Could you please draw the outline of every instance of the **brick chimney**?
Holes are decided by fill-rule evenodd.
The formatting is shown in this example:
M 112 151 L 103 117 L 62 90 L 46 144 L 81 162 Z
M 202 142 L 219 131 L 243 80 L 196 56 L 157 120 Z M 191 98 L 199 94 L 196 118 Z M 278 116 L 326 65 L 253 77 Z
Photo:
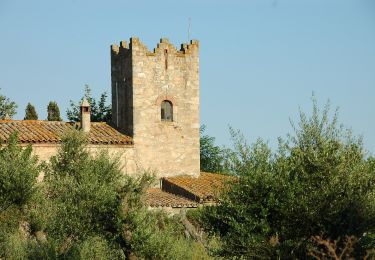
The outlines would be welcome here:
M 90 131 L 91 123 L 91 108 L 89 102 L 88 102 L 85 97 L 81 104 L 81 127 L 84 132 L 88 132 Z

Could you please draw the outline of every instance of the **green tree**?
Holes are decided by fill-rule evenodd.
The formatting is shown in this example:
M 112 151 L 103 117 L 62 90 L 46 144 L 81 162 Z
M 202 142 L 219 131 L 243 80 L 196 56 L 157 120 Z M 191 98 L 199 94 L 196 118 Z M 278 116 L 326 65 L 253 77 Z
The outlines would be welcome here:
M 9 138 L 6 145 L 0 148 L 0 212 L 13 205 L 21 207 L 27 203 L 35 192 L 36 178 L 40 174 L 40 169 L 37 164 L 37 158 L 32 155 L 32 149 L 30 145 L 25 149 L 23 149 L 18 145 L 17 134 L 15 131 Z
M 50 163 L 39 166 L 36 157 L 32 155 L 31 145 L 24 149 L 17 144 L 16 134 L 12 135 L 4 148 L 0 149 L 0 258 L 12 259 L 124 259 L 133 256 L 149 259 L 208 259 L 204 249 L 200 244 L 185 238 L 184 227 L 179 217 L 169 217 L 167 213 L 149 210 L 144 200 L 145 191 L 154 180 L 153 176 L 146 173 L 133 178 L 122 173 L 119 157 L 112 157 L 104 150 L 92 156 L 87 149 L 87 137 L 83 132 L 72 129 L 62 137 L 62 144 L 56 156 L 50 158 Z M 44 181 L 37 184 L 36 179 L 42 169 L 45 174 Z
M 41 172 L 41 167 L 38 165 L 36 157 L 32 155 L 32 150 L 31 146 L 23 148 L 18 144 L 17 137 L 17 133 L 12 133 L 6 144 L 0 148 L 0 258 L 11 259 L 22 259 L 27 253 L 27 242 L 25 234 L 28 225 L 26 221 L 29 213 L 35 202 L 34 198 L 38 193 L 38 189 L 36 181 L 38 176 Z
M 93 236 L 104 236 L 105 239 L 114 240 L 120 233 L 120 223 L 118 212 L 121 205 L 121 199 L 118 193 L 122 183 L 122 176 L 118 160 L 111 160 L 107 152 L 101 152 L 94 158 L 91 156 L 86 148 L 86 137 L 83 132 L 73 130 L 62 137 L 62 145 L 57 155 L 51 158 L 51 165 L 46 174 L 46 183 L 53 206 L 51 210 L 53 213 L 47 228 L 49 234 L 53 239 L 57 241 L 64 254 L 70 254 L 75 250 L 74 246 Z
M 48 115 L 47 120 L 50 121 L 62 121 L 61 117 L 60 116 L 60 111 L 58 106 L 56 102 L 54 101 L 50 101 L 47 107 L 47 113 Z
M 26 108 L 25 111 L 25 115 L 24 120 L 36 120 L 38 119 L 38 115 L 36 111 L 34 106 L 30 103 L 28 103 Z
M 337 240 L 346 236 L 354 236 L 362 240 L 371 239 L 370 235 L 374 234 L 375 222 L 374 180 L 375 174 L 373 160 L 367 158 L 360 138 L 353 137 L 350 131 L 337 124 L 337 111 L 330 120 L 328 103 L 322 112 L 318 108 L 315 98 L 313 98 L 313 112 L 311 118 L 301 112 L 299 125 L 293 124 L 294 135 L 288 135 L 287 140 L 279 139 L 279 149 L 274 153 L 263 140 L 258 140 L 254 145 L 248 145 L 242 135 L 238 132 L 231 130 L 234 141 L 234 149 L 228 156 L 228 164 L 233 173 L 238 176 L 238 180 L 231 184 L 231 188 L 224 194 L 218 206 L 204 208 L 200 217 L 202 225 L 207 231 L 220 237 L 223 244 L 219 254 L 227 257 L 262 258 L 287 258 L 291 257 L 306 258 L 307 249 L 311 244 L 311 237 L 321 235 L 330 240 Z M 364 253 L 365 247 L 372 246 L 371 242 L 361 245 L 356 250 L 357 257 Z
M 200 165 L 201 171 L 215 173 L 220 173 L 224 172 L 224 150 L 218 146 L 215 145 L 215 138 L 205 134 L 206 125 L 202 125 L 200 129 Z
M 11 101 L 10 100 L 10 99 L 5 96 L 0 94 L 0 118 L 1 120 L 5 119 L 6 116 L 8 116 L 12 118 L 16 113 L 17 106 L 15 102 Z
M 133 255 L 150 259 L 192 259 L 192 251 L 199 250 L 204 257 L 204 251 L 197 243 L 186 239 L 181 222 L 172 219 L 164 213 L 157 213 L 150 211 L 144 203 L 144 192 L 154 180 L 153 176 L 149 174 L 143 174 L 138 177 L 125 176 L 121 171 L 119 157 L 110 157 L 108 153 L 103 151 L 94 156 L 89 153 L 86 147 L 86 136 L 82 131 L 73 130 L 62 137 L 62 144 L 56 156 L 51 158 L 51 163 L 46 171 L 45 182 L 49 208 L 42 207 L 47 222 L 45 231 L 48 235 L 48 242 L 40 249 L 36 250 L 41 256 L 41 251 L 46 250 L 52 246 L 51 254 L 64 258 L 90 258 L 95 257 L 107 259 L 119 259 Z
M 111 105 L 107 105 L 107 93 L 105 92 L 101 94 L 99 101 L 96 100 L 92 95 L 90 87 L 85 84 L 84 95 L 79 102 L 75 102 L 70 99 L 70 108 L 68 108 L 66 112 L 68 120 L 76 122 L 80 122 L 80 107 L 81 103 L 85 97 L 90 104 L 91 108 L 91 121 L 96 122 L 104 122 L 111 123 L 112 113 Z

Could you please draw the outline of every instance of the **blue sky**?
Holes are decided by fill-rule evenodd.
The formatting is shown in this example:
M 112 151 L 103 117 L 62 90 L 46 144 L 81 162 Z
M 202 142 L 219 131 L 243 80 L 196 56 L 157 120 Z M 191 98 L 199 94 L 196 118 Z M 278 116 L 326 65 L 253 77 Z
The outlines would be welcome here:
M 277 136 L 283 136 L 292 130 L 288 119 L 298 121 L 298 109 L 311 112 L 311 96 L 313 91 L 322 106 L 329 98 L 333 106 L 340 109 L 340 121 L 357 135 L 363 135 L 365 146 L 371 153 L 375 152 L 375 0 L 267 0 L 221 1 L 215 0 L 163 1 L 89 1 L 67 0 L 62 1 L 40 0 L 29 1 L 9 0 L 0 0 L 0 91 L 20 105 L 15 119 L 22 119 L 27 102 L 34 104 L 41 120 L 46 118 L 46 106 L 51 99 L 57 101 L 64 115 L 70 99 L 77 100 L 82 96 L 84 84 L 90 84 L 95 96 L 105 91 L 110 92 L 110 45 L 137 35 L 151 50 L 161 38 L 166 37 L 177 46 L 188 39 L 188 21 L 191 17 L 191 37 L 200 40 L 201 84 L 201 123 L 207 124 L 207 133 L 217 138 L 217 144 L 230 145 L 228 125 L 241 130 L 251 143 L 258 137 L 266 139 L 275 148 Z

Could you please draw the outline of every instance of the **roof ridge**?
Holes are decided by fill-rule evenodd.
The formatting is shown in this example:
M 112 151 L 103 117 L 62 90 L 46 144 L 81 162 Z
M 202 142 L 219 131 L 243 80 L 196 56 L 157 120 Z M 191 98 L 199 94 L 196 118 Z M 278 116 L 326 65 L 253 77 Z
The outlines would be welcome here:
M 69 123 L 65 121 L 57 121 L 41 120 L 16 120 L 10 119 L 12 120 L 0 120 L 0 123 L 49 123 L 54 124 L 52 123 L 62 124 Z
M 54 121 L 42 120 L 0 120 L 0 135 L 7 140 L 12 132 L 17 131 L 19 140 L 22 143 L 57 143 L 61 142 L 61 135 L 66 131 L 79 125 L 79 122 Z M 132 145 L 133 141 L 131 137 L 124 134 L 105 122 L 93 122 L 91 132 L 90 130 L 89 137 L 90 143 L 94 144 L 113 145 Z

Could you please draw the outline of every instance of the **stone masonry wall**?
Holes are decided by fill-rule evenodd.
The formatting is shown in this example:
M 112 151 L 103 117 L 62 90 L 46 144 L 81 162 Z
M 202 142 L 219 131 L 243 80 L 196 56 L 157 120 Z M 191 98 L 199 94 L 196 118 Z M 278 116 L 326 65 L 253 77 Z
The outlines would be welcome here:
M 114 121 L 120 118 L 126 121 L 118 123 L 118 129 L 126 134 L 131 134 L 125 129 L 132 129 L 132 134 L 134 145 L 134 158 L 139 168 L 155 170 L 159 177 L 185 175 L 199 176 L 200 172 L 199 129 L 200 125 L 199 112 L 199 42 L 194 40 L 189 44 L 183 44 L 179 51 L 166 39 L 162 39 L 152 53 L 136 38 L 131 38 L 129 49 L 123 41 L 120 46 L 112 45 L 112 71 L 112 84 L 123 87 L 123 92 L 131 93 L 131 97 L 114 93 L 112 88 L 112 99 L 118 102 L 115 106 L 119 106 L 118 113 L 126 112 L 122 115 L 118 114 L 114 116 Z M 173 122 L 161 121 L 161 103 L 164 99 L 173 103 Z M 122 86 L 119 82 L 124 74 L 128 76 Z M 132 113 L 132 121 L 123 117 Z M 122 124 L 132 124 L 126 127 Z M 131 91 L 126 83 L 130 85 Z
M 134 159 L 134 150 L 132 146 L 122 145 L 89 145 L 87 147 L 91 154 L 95 155 L 100 150 L 108 150 L 109 154 L 115 156 L 119 156 L 122 164 L 122 169 L 125 174 L 133 175 L 137 173 L 137 166 Z M 59 144 L 34 144 L 32 148 L 33 148 L 33 154 L 38 156 L 39 161 L 46 161 L 48 162 L 51 157 L 57 154 L 58 150 L 60 146 Z M 38 181 L 42 181 L 44 176 L 43 174 L 38 177 Z
M 112 100 L 112 122 L 115 127 L 121 132 L 129 136 L 133 136 L 133 103 L 132 80 L 132 55 L 131 51 L 127 47 L 126 41 L 122 41 L 119 48 L 117 45 L 113 45 L 111 49 L 111 56 Z

